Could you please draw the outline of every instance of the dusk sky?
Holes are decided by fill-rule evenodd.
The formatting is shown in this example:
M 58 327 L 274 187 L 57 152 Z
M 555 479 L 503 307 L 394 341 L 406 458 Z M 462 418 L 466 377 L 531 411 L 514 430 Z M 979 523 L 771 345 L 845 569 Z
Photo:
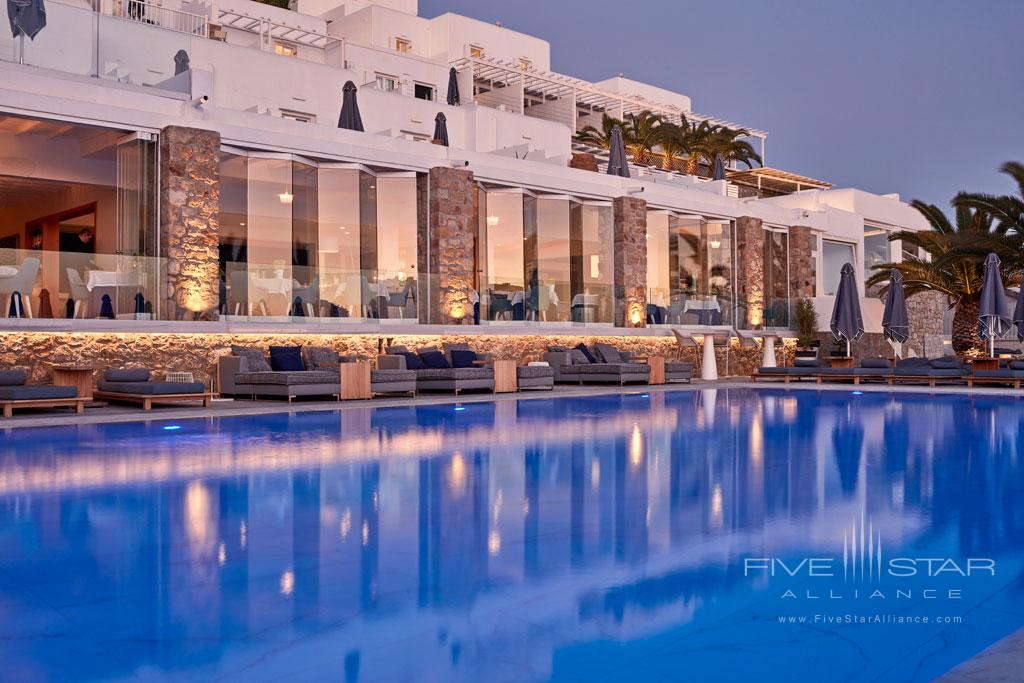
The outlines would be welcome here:
M 420 0 L 420 14 L 431 17 L 449 10 L 543 38 L 552 44 L 552 70 L 593 81 L 620 74 L 689 95 L 695 111 L 768 131 L 767 165 L 878 193 L 898 192 L 904 199 L 919 198 L 945 206 L 959 189 L 1010 193 L 1014 185 L 997 169 L 1006 160 L 1024 160 L 1024 0 L 868 0 L 858 1 L 766 0 L 762 1 L 708 0 L 561 1 L 545 0 Z

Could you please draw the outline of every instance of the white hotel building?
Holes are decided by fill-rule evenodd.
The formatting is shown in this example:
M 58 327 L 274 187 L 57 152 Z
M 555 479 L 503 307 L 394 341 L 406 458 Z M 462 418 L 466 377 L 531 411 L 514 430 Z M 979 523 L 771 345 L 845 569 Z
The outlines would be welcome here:
M 30 335 L 211 333 L 216 334 L 349 334 L 670 335 L 669 326 L 692 331 L 790 329 L 793 300 L 811 296 L 825 330 L 841 265 L 851 261 L 862 275 L 877 263 L 901 259 L 901 244 L 885 239 L 891 230 L 926 228 L 922 216 L 897 197 L 844 188 L 769 167 L 750 172 L 731 169 L 725 182 L 634 165 L 631 179 L 585 169 L 589 156 L 572 138 L 577 130 L 602 118 L 649 110 L 676 121 L 680 115 L 746 128 L 760 152 L 768 135 L 749 122 L 728 123 L 692 110 L 690 97 L 622 77 L 592 83 L 554 71 L 547 41 L 460 15 L 418 16 L 416 0 L 297 0 L 293 10 L 246 0 L 47 0 L 47 25 L 33 41 L 0 36 L 0 289 L 6 306 L 15 290 L 23 298 L 23 314 L 1 322 L 8 332 Z M 354 82 L 365 133 L 338 128 L 343 84 Z M 881 302 L 864 300 L 867 332 L 879 332 Z M 450 146 L 431 144 L 437 113 L 445 115 Z M 444 101 L 453 66 L 462 100 L 456 107 Z

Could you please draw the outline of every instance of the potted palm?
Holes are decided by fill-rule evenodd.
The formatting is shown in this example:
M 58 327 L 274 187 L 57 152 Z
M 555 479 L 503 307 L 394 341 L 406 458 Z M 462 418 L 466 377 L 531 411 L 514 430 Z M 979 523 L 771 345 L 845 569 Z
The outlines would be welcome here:
M 812 300 L 808 298 L 802 298 L 796 303 L 795 317 L 797 332 L 797 343 L 796 358 L 814 358 L 817 354 L 816 348 L 819 343 L 817 336 L 818 324 L 818 317 Z

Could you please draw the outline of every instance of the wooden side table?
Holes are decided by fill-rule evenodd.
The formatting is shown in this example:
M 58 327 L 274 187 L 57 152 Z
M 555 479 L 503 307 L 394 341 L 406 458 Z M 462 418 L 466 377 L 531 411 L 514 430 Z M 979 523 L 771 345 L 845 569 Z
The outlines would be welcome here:
M 650 356 L 646 361 L 650 368 L 650 373 L 648 383 L 651 385 L 660 385 L 666 383 L 665 376 L 665 366 L 666 360 L 664 356 Z
M 93 366 L 75 365 L 54 366 L 52 370 L 52 385 L 57 386 L 70 386 L 77 388 L 77 396 L 91 402 L 93 398 L 94 373 L 97 368 Z
M 972 362 L 973 371 L 980 371 L 999 370 L 999 358 L 982 357 L 984 358 L 975 358 Z
M 844 369 L 852 369 L 854 366 L 854 359 L 851 357 L 833 357 L 829 359 L 831 368 Z
M 513 393 L 518 391 L 517 372 L 517 362 L 513 360 L 477 360 L 476 365 L 489 365 L 493 367 L 495 384 L 494 393 Z
M 371 380 L 371 363 L 363 361 L 339 363 L 339 379 L 340 383 L 339 400 L 372 399 Z

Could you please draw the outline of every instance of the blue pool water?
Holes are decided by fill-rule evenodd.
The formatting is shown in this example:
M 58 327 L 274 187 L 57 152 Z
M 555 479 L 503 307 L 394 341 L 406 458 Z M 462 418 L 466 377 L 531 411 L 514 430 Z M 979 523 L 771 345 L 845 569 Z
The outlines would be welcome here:
M 1024 401 L 1012 398 L 803 391 L 722 389 L 451 405 L 12 431 L 0 436 L 0 681 L 120 679 L 402 681 L 535 681 L 930 680 L 1024 625 Z

